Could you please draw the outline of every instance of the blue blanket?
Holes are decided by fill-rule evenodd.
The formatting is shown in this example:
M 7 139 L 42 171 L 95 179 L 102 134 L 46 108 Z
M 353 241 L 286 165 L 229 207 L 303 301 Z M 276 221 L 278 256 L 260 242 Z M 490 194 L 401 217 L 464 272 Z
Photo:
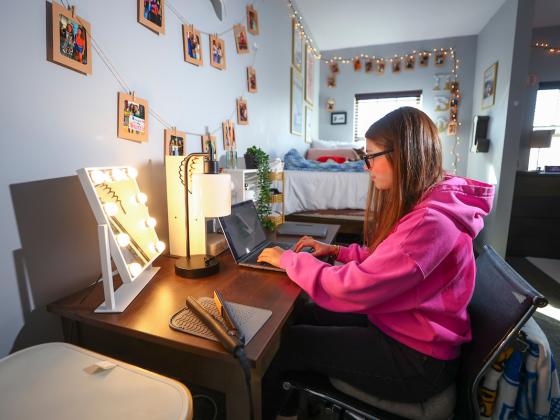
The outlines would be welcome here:
M 307 160 L 302 156 L 301 156 L 297 150 L 292 149 L 284 155 L 284 170 L 311 171 L 343 172 L 364 172 L 364 163 L 362 160 L 350 162 L 346 162 L 341 164 L 329 161 L 329 162 L 322 163 L 315 161 Z

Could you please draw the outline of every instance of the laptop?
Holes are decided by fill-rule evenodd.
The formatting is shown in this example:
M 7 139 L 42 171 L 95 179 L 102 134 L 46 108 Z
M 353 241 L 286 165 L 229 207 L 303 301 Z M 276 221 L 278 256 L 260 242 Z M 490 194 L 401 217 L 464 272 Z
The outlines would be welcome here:
M 278 246 L 284 249 L 291 249 L 294 245 L 287 243 L 271 241 L 266 239 L 266 234 L 258 218 L 256 208 L 252 200 L 242 202 L 232 205 L 230 216 L 219 217 L 219 221 L 230 250 L 236 263 L 241 266 L 276 271 L 284 272 L 284 269 L 275 267 L 267 263 L 257 262 L 257 259 L 263 249 Z
M 289 235 L 302 236 L 306 235 L 314 237 L 325 237 L 327 234 L 327 227 L 320 225 L 311 223 L 293 222 L 288 223 L 284 223 L 278 226 L 277 230 L 278 234 L 283 235 Z

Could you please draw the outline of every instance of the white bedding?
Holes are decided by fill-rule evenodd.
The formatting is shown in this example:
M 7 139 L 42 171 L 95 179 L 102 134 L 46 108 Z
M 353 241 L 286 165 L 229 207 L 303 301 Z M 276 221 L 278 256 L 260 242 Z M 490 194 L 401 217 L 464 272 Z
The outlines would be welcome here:
M 285 213 L 289 214 L 309 210 L 336 209 L 364 209 L 367 196 L 369 181 L 367 172 L 338 172 L 292 171 L 288 170 L 284 172 L 285 181 L 284 190 Z

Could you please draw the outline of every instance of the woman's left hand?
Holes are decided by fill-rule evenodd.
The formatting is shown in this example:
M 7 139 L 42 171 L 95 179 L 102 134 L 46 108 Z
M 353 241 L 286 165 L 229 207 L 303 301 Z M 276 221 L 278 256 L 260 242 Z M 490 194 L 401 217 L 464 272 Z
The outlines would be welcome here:
M 271 248 L 265 248 L 261 253 L 257 259 L 258 262 L 264 262 L 272 265 L 276 267 L 280 267 L 280 261 L 281 257 L 284 252 L 283 248 L 277 247 Z

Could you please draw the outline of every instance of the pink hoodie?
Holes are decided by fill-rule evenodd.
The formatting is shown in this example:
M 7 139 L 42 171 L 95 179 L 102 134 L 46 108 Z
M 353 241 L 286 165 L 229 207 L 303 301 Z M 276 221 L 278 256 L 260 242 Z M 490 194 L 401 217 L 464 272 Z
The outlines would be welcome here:
M 420 352 L 438 359 L 448 360 L 459 357 L 460 345 L 471 340 L 471 333 L 467 306 L 473 294 L 476 270 L 472 246 L 472 241 L 483 227 L 483 219 L 491 210 L 494 191 L 493 186 L 474 180 L 447 175 L 444 180 L 429 191 L 423 200 L 398 222 L 394 230 L 371 254 L 367 248 L 354 244 L 348 247 L 340 247 L 338 260 L 346 264 L 339 266 L 331 266 L 306 253 L 283 252 L 280 263 L 290 278 L 309 294 L 316 303 L 327 310 L 367 314 L 370 321 L 390 337 Z

